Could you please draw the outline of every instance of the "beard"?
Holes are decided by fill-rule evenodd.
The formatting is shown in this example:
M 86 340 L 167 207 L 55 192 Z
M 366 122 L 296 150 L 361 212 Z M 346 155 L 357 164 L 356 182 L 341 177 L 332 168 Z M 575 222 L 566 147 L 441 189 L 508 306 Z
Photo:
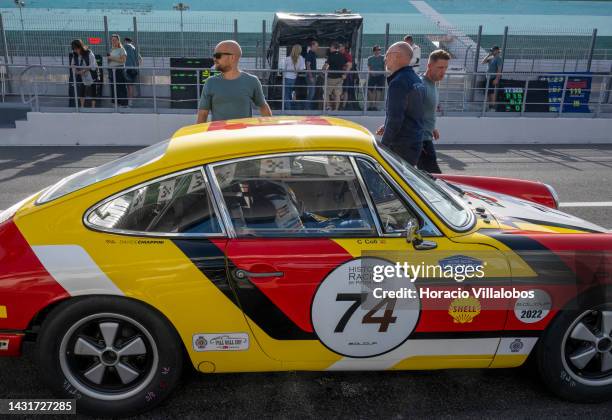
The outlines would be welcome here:
M 217 64 L 214 65 L 214 68 L 222 73 L 227 71 L 228 69 L 227 67 L 217 63 Z

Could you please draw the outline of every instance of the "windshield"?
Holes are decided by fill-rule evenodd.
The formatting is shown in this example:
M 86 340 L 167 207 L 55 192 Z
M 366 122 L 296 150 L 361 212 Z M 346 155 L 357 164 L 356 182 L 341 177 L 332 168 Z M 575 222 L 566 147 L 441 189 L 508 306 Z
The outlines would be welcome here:
M 37 200 L 37 204 L 45 203 L 63 196 L 88 186 L 153 162 L 161 158 L 164 154 L 169 144 L 169 140 L 167 140 L 137 151 L 114 161 L 105 164 L 95 168 L 91 168 L 74 174 L 63 179 L 49 189 Z
M 391 165 L 425 202 L 429 204 L 438 215 L 448 224 L 452 227 L 458 230 L 466 230 L 471 222 L 472 218 L 471 212 L 466 209 L 459 203 L 443 188 L 433 179 L 415 168 L 399 156 L 388 149 L 379 145 L 378 149 L 387 162 Z

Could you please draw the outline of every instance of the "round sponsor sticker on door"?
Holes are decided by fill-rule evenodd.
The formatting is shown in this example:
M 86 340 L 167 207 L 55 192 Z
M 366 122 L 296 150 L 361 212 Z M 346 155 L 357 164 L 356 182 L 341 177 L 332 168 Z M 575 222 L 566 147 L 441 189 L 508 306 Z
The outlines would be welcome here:
M 528 324 L 539 322 L 547 316 L 552 306 L 551 297 L 546 291 L 539 289 L 534 289 L 534 298 L 520 298 L 515 302 L 514 312 L 517 319 L 522 322 Z
M 385 267 L 396 268 L 393 264 L 383 259 L 366 257 L 349 261 L 334 269 L 321 283 L 314 296 L 311 311 L 311 318 L 315 332 L 322 343 L 331 350 L 341 355 L 359 358 L 376 356 L 390 351 L 402 344 L 413 331 L 418 321 L 420 309 L 420 303 L 415 285 L 406 278 L 402 277 L 383 275 Z M 397 292 L 396 297 L 391 297 L 384 292 Z M 387 275 L 393 270 L 388 269 Z

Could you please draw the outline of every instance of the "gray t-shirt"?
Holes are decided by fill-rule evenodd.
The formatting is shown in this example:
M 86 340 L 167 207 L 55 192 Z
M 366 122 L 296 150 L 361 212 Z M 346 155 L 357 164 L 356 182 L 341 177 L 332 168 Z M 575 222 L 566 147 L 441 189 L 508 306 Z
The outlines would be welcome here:
M 436 121 L 436 111 L 439 99 L 438 90 L 434 82 L 422 75 L 421 79 L 425 88 L 423 92 L 423 141 L 433 141 L 433 130 L 435 129 Z
M 367 63 L 371 71 L 383 71 L 385 70 L 384 57 L 381 55 L 377 56 L 373 55 L 369 57 L 368 56 Z
M 231 80 L 226 80 L 219 74 L 208 79 L 205 83 L 198 108 L 202 110 L 209 110 L 212 114 L 212 121 L 243 118 L 247 118 L 252 116 L 252 108 L 251 103 L 258 107 L 264 106 L 265 102 L 262 86 L 257 77 L 245 72 L 241 72 L 241 74 L 237 79 Z
M 138 67 L 139 63 L 138 57 L 138 53 L 134 45 L 127 43 L 123 45 L 127 55 L 125 65 L 127 67 Z
M 489 74 L 490 72 L 489 77 L 491 77 L 495 76 L 498 71 L 501 70 L 502 62 L 502 60 L 501 55 L 496 55 L 498 56 L 492 58 L 488 63 L 488 67 L 487 71 Z

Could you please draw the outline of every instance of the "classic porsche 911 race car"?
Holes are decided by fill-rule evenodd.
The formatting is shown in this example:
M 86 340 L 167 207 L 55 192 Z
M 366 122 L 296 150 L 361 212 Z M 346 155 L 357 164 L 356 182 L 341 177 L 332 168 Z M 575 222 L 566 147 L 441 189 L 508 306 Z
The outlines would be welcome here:
M 378 144 L 367 129 L 350 122 L 324 116 L 249 119 L 196 125 L 181 129 L 170 139 L 103 165 L 74 174 L 0 213 L 0 355 L 21 355 L 23 341 L 36 340 L 36 356 L 45 382 L 59 396 L 77 399 L 78 410 L 102 414 L 130 414 L 150 409 L 167 397 L 177 384 L 184 363 L 204 373 L 294 370 L 393 370 L 514 367 L 533 360 L 551 391 L 573 401 L 599 401 L 612 397 L 612 235 L 600 227 L 557 210 L 555 190 L 543 183 L 511 179 L 451 175 L 427 176 Z

